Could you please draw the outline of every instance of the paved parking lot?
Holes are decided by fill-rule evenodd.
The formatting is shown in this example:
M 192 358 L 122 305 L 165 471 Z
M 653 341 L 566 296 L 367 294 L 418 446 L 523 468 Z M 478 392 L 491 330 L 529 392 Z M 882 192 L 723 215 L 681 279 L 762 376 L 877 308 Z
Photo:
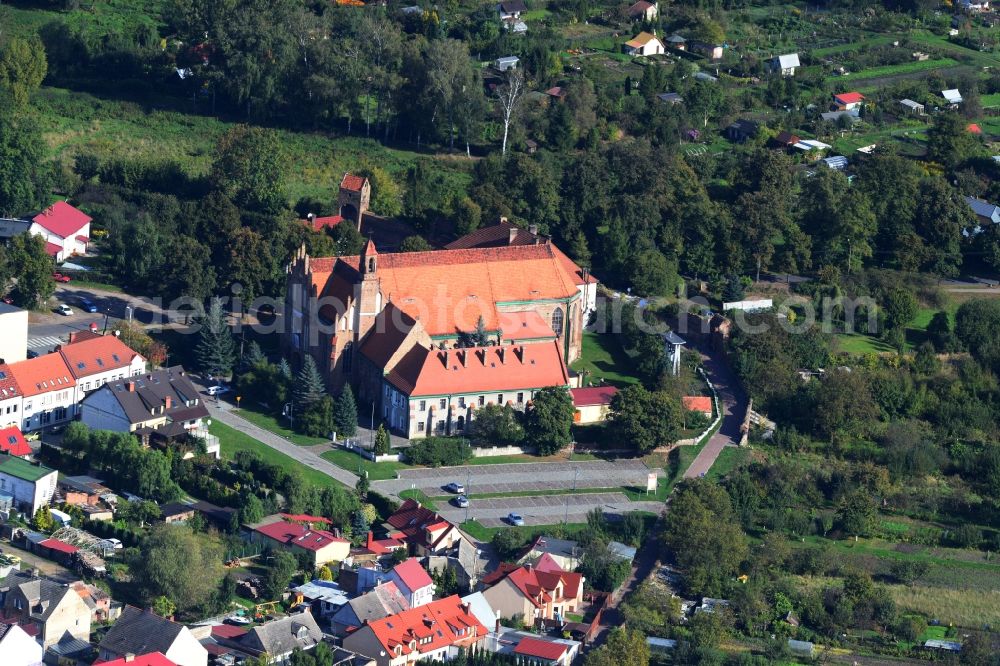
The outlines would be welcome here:
M 591 510 L 598 507 L 608 514 L 622 514 L 634 511 L 660 512 L 663 507 L 663 502 L 632 502 L 621 492 L 593 493 L 482 499 L 473 498 L 468 509 L 460 509 L 449 503 L 438 502 L 438 510 L 441 515 L 452 522 L 461 523 L 468 517 L 487 527 L 496 527 L 509 524 L 505 520 L 510 511 L 521 514 L 527 525 L 550 525 L 566 520 L 570 523 L 586 523 L 586 514 Z
M 493 465 L 471 465 L 455 467 L 408 469 L 399 471 L 399 479 L 372 482 L 372 487 L 382 493 L 395 494 L 408 489 L 418 489 L 430 496 L 441 495 L 443 487 L 452 482 L 463 483 L 468 494 L 487 494 L 545 490 L 562 490 L 576 488 L 610 488 L 630 486 L 645 488 L 648 474 L 652 471 L 663 477 L 662 469 L 652 470 L 639 460 L 621 460 L 617 461 L 602 461 L 513 463 Z

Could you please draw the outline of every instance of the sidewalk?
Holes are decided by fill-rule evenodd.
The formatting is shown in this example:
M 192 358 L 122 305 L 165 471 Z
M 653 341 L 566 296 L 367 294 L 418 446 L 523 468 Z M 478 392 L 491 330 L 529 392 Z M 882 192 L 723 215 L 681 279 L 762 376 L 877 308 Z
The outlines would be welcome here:
M 270 447 L 289 456 L 353 489 L 358 481 L 358 477 L 352 473 L 323 459 L 308 447 L 298 446 L 283 438 L 251 423 L 232 411 L 227 403 L 220 402 L 217 409 L 212 409 L 212 417 L 227 425 L 236 429 Z

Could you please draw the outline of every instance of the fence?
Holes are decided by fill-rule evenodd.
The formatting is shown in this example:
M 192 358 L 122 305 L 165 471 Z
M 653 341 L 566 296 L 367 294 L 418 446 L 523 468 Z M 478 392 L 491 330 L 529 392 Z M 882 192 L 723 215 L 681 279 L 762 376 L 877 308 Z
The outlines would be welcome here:
M 354 453 L 372 462 L 397 462 L 401 459 L 398 453 L 377 455 L 371 450 L 364 448 L 355 440 L 346 440 L 338 445 L 342 448 Z
M 717 427 L 724 415 L 722 409 L 717 392 L 714 386 L 703 369 L 699 366 L 698 371 L 702 376 L 712 393 L 713 402 L 715 417 L 706 429 L 698 435 L 692 438 L 677 441 L 673 446 L 692 445 L 696 444 L 711 433 L 712 430 Z

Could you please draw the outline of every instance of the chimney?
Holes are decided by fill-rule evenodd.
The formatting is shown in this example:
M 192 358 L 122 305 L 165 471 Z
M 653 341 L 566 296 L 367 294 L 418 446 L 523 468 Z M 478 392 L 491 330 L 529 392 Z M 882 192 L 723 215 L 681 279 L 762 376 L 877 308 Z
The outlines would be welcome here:
M 498 354 L 501 365 L 505 365 L 506 359 L 505 347 L 501 346 L 498 350 Z
M 313 222 L 316 218 L 316 214 L 314 213 L 307 213 L 307 218 L 309 222 Z
M 462 363 L 463 367 L 468 367 L 468 363 L 469 349 L 465 349 L 462 353 Z
M 373 532 L 368 530 L 366 542 L 366 547 L 370 549 L 374 540 L 373 537 Z
M 498 224 L 504 224 L 508 223 L 508 218 L 505 216 L 500 216 Z
M 512 226 L 509 228 L 508 241 L 508 245 L 513 245 L 519 230 L 517 226 Z
M 130 381 L 126 384 L 128 392 L 135 392 L 135 382 Z
M 533 224 L 529 225 L 529 231 L 532 235 L 537 236 L 539 232 L 539 228 L 537 224 Z
M 172 408 L 172 400 L 171 396 L 166 396 L 165 399 L 165 409 L 168 410 Z
M 125 663 L 130 663 L 134 661 L 136 655 L 132 653 L 127 653 L 124 655 L 124 659 Z

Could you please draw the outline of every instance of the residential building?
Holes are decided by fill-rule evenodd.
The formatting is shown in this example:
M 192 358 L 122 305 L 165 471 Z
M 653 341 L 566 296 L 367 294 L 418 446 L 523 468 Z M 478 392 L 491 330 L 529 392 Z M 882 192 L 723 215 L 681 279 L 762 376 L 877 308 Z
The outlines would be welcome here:
M 458 548 L 461 540 L 467 540 L 457 527 L 435 512 L 423 506 L 415 499 L 406 499 L 395 512 L 387 518 L 386 525 L 389 537 L 405 544 L 412 555 L 420 556 L 448 554 Z
M 9 365 L 0 362 L 0 424 L 4 427 L 21 424 L 21 409 L 23 405 L 23 397 Z
M 70 585 L 80 596 L 91 611 L 91 618 L 93 623 L 102 623 L 115 620 L 120 616 L 122 605 L 113 602 L 109 594 L 94 585 L 81 581 L 76 581 Z
M 0 453 L 0 495 L 10 496 L 15 508 L 31 517 L 40 507 L 49 505 L 55 493 L 58 474 L 56 470 L 44 466 L 7 453 Z
M 562 570 L 571 571 L 579 565 L 582 557 L 583 550 L 576 541 L 555 538 L 543 535 L 536 538 L 529 548 L 519 559 L 518 563 L 536 565 L 544 555 L 552 559 Z
M 520 19 L 522 14 L 527 12 L 527 8 L 523 0 L 506 0 L 497 5 L 497 10 L 501 21 L 509 21 L 512 19 Z
M 180 666 L 159 652 L 153 652 L 140 655 L 128 655 L 124 657 L 108 661 L 98 662 L 93 666 Z
M 57 484 L 58 490 L 62 497 L 62 501 L 72 505 L 96 505 L 102 501 L 112 504 L 118 499 L 110 489 L 104 485 L 104 482 L 93 477 L 83 475 L 79 476 L 64 476 L 59 479 Z
M 433 599 L 435 584 L 417 558 L 409 558 L 394 567 L 388 574 L 388 579 L 394 583 L 407 600 L 411 609 L 430 603 Z
M 787 131 L 782 130 L 770 140 L 774 146 L 784 149 L 788 149 L 794 147 L 801 142 L 801 138 L 799 136 Z
M 667 38 L 666 45 L 676 50 L 685 51 L 687 47 L 687 40 L 683 37 L 677 34 L 674 34 Z
M 913 115 L 925 115 L 925 105 L 909 99 L 901 99 L 900 104 L 904 110 L 904 111 Z
M 988 226 L 992 224 L 1000 224 L 1000 207 L 985 200 L 970 196 L 966 196 L 965 199 L 975 215 L 980 226 Z
M 639 0 L 628 7 L 627 12 L 628 16 L 633 20 L 652 21 L 656 19 L 658 12 L 658 3 L 645 0 Z
M 365 624 L 404 612 L 410 608 L 406 598 L 393 582 L 386 582 L 351 600 L 344 604 L 333 614 L 332 623 L 334 634 L 340 636 L 346 636 Z
M 89 242 L 91 217 L 64 201 L 58 201 L 31 218 L 30 233 L 40 236 L 45 240 L 47 253 L 57 262 L 61 262 L 74 255 L 86 253 Z
M 833 105 L 836 111 L 848 111 L 860 108 L 865 98 L 861 93 L 855 92 L 847 92 L 833 95 Z
M 711 43 L 694 40 L 689 43 L 689 50 L 700 53 L 710 60 L 721 60 L 724 54 L 725 45 L 721 44 Z
M 146 359 L 134 351 L 113 335 L 104 335 L 86 331 L 70 334 L 69 344 L 57 346 L 56 351 L 61 354 L 76 381 L 80 397 L 91 391 L 99 388 L 106 383 L 143 374 L 146 370 Z
M 63 357 L 56 353 L 52 353 L 8 365 L 8 369 L 22 396 L 21 413 L 21 431 L 27 432 L 67 422 L 75 416 L 78 399 L 75 381 Z
M 756 137 L 759 130 L 759 126 L 756 122 L 745 119 L 738 119 L 729 125 L 725 131 L 726 137 L 730 140 L 739 143 L 743 143 Z
M 296 555 L 305 554 L 309 557 L 314 569 L 332 562 L 343 562 L 350 554 L 350 541 L 326 530 L 312 528 L 310 522 L 297 522 L 278 515 L 266 517 L 263 521 L 249 526 L 248 536 L 252 542 L 264 543 L 284 549 Z
M 0 302 L 0 330 L 3 334 L 0 338 L 0 364 L 9 364 L 25 360 L 27 351 L 28 311 L 6 303 Z
M 370 240 L 360 257 L 312 259 L 301 249 L 290 266 L 286 307 L 288 327 L 282 340 L 295 365 L 300 365 L 304 354 L 312 355 L 332 391 L 349 382 L 355 385 L 361 400 L 371 400 L 395 430 L 414 438 L 435 432 L 452 433 L 464 427 L 474 408 L 489 401 L 525 406 L 535 389 L 568 383 L 564 365 L 579 356 L 582 343 L 584 292 L 578 283 L 578 268 L 548 241 L 534 245 L 379 254 Z M 521 345 L 506 339 L 502 326 L 520 322 L 545 330 L 542 342 Z M 490 347 L 458 352 L 451 350 L 481 325 Z M 442 377 L 463 378 L 441 386 Z M 537 345 L 548 349 L 527 349 Z
M 15 624 L 6 624 L 0 623 L 0 654 L 3 658 L 3 666 L 42 666 L 43 660 L 43 647 L 19 626 Z
M 534 666 L 570 666 L 580 651 L 581 643 L 567 639 L 557 639 L 544 636 L 527 635 L 522 632 L 515 631 L 499 632 L 498 644 L 508 643 L 512 644 L 509 654 L 513 654 L 518 659 L 519 663 Z
M 540 620 L 563 621 L 567 613 L 575 613 L 582 606 L 583 580 L 582 574 L 566 572 L 553 561 L 540 561 L 539 566 L 504 564 L 483 579 L 483 583 L 488 586 L 482 594 L 501 618 L 521 617 L 525 624 L 533 625 Z
M 329 619 L 345 604 L 350 600 L 350 595 L 337 582 L 314 579 L 294 588 L 294 592 L 302 596 L 302 600 L 309 603 L 314 616 Z
M 610 403 L 619 390 L 613 386 L 593 386 L 591 387 L 576 388 L 570 390 L 575 410 L 574 417 L 574 422 L 581 425 L 603 422 L 607 419 L 610 412 Z
M 3 610 L 3 622 L 23 625 L 34 625 L 38 630 L 36 637 L 44 649 L 56 644 L 67 635 L 80 640 L 89 641 L 91 628 L 91 611 L 77 592 L 71 587 L 47 578 L 36 576 L 26 571 L 11 571 L 0 583 L 0 606 Z
M 156 615 L 149 609 L 143 610 L 127 605 L 118 619 L 98 645 L 99 661 L 110 661 L 134 655 L 158 652 L 179 666 L 208 666 L 208 652 L 187 627 Z
M 517 69 L 519 62 L 519 57 L 515 56 L 506 56 L 498 58 L 494 61 L 494 67 L 500 72 L 504 72 Z
M 86 396 L 80 404 L 81 421 L 92 428 L 117 432 L 132 432 L 147 444 L 153 441 L 170 442 L 194 437 L 204 441 L 207 452 L 219 457 L 219 440 L 208 432 L 206 421 L 210 413 L 181 365 L 134 376 L 124 377 L 103 385 Z
M 766 61 L 766 68 L 769 73 L 776 74 L 783 76 L 794 76 L 796 68 L 800 66 L 799 56 L 796 52 L 791 54 L 780 55 Z
M 306 611 L 273 620 L 251 628 L 236 638 L 226 641 L 220 641 L 224 644 L 229 643 L 240 650 L 254 656 L 266 655 L 267 661 L 272 664 L 286 662 L 294 650 L 310 651 L 322 641 L 323 633 L 310 611 Z
M 663 54 L 665 50 L 663 43 L 654 33 L 641 32 L 623 45 L 623 50 L 625 54 L 635 56 L 647 56 Z
M 3 453 L 22 458 L 31 456 L 33 451 L 16 424 L 11 426 L 0 428 L 0 453 Z
M 454 657 L 461 651 L 474 650 L 484 642 L 488 631 L 470 611 L 470 607 L 456 595 L 452 596 L 366 624 L 345 638 L 343 644 L 345 648 L 375 658 L 377 666 L 401 666 L 415 663 L 420 660 L 445 661 Z

